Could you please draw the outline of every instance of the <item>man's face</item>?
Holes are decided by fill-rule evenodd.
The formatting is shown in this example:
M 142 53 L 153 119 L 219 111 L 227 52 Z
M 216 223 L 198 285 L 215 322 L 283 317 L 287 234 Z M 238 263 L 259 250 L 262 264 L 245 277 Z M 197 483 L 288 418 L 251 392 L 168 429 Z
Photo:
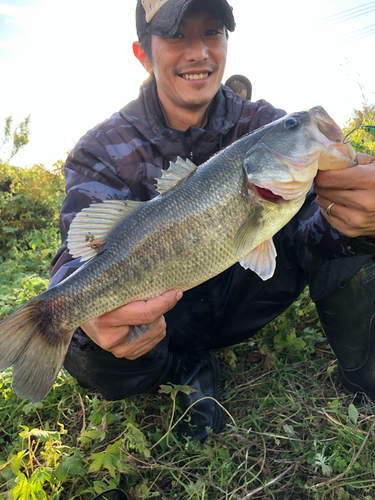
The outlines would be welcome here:
M 157 83 L 159 99 L 166 108 L 202 109 L 208 105 L 220 87 L 225 67 L 227 52 L 227 39 L 224 26 L 215 9 L 204 2 L 198 1 L 187 11 L 176 34 L 171 38 L 163 38 L 152 35 L 151 43 L 152 67 Z

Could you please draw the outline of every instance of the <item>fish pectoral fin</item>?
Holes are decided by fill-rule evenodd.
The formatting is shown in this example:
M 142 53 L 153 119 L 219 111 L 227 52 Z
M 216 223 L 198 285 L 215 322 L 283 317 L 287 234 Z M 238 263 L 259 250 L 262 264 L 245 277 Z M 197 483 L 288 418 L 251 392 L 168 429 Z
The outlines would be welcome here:
M 163 170 L 161 178 L 156 179 L 157 183 L 156 190 L 162 195 L 173 189 L 178 185 L 180 186 L 182 184 L 197 170 L 197 166 L 189 160 L 184 161 L 181 157 L 177 157 L 176 162 L 170 162 L 169 170 Z
M 276 268 L 276 260 L 277 252 L 274 244 L 272 238 L 265 241 L 252 250 L 238 262 L 246 269 L 250 269 L 254 272 L 264 281 L 272 277 Z
M 238 230 L 235 236 L 233 243 L 233 253 L 239 258 L 248 253 L 252 250 L 256 238 L 263 225 L 263 223 L 260 216 L 262 211 L 261 208 L 257 208 L 244 222 Z
M 79 212 L 72 222 L 68 234 L 68 248 L 71 255 L 75 258 L 81 257 L 82 262 L 88 260 L 97 254 L 105 244 L 106 237 L 119 221 L 141 206 L 145 202 L 139 202 L 128 200 L 106 200 L 102 203 L 93 204 Z

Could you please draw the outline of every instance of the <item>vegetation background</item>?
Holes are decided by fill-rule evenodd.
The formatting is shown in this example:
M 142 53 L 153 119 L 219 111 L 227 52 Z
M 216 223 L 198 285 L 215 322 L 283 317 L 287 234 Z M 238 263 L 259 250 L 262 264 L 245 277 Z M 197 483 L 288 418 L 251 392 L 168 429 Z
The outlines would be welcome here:
M 19 399 L 12 390 L 11 369 L 0 373 L 0 498 L 12 500 L 77 499 L 87 500 L 109 488 L 118 487 L 124 490 L 131 500 L 158 498 L 165 500 L 330 499 L 373 499 L 375 495 L 375 405 L 369 401 L 356 402 L 342 392 L 338 381 L 336 361 L 322 331 L 307 289 L 283 315 L 245 343 L 218 352 L 222 370 L 221 395 L 226 417 L 223 433 L 210 436 L 204 444 L 176 439 L 175 427 L 182 415 L 175 398 L 181 387 L 165 386 L 158 396 L 140 396 L 109 403 L 93 391 L 82 389 L 63 369 L 50 393 L 42 402 L 35 404 Z M 11 167 L 11 159 L 28 141 L 29 116 L 13 132 L 11 118 L 6 121 L 0 155 L 7 151 L 7 160 L 0 161 L 0 320 L 28 300 L 47 288 L 50 262 L 59 245 L 59 211 L 64 195 L 63 162 L 59 161 L 49 170 L 38 164 L 30 168 Z M 355 150 L 375 155 L 375 137 L 359 129 L 349 136 Z M 346 133 L 359 124 L 375 124 L 375 106 L 366 106 L 347 122 Z

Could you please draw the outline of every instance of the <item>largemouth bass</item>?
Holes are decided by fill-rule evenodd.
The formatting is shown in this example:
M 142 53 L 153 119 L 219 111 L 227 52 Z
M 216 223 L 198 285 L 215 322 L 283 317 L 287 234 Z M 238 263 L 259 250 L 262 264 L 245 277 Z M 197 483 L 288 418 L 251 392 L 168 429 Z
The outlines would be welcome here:
M 37 402 L 46 396 L 59 372 L 74 331 L 83 323 L 133 301 L 150 299 L 174 288 L 187 290 L 222 272 L 237 262 L 254 271 L 265 280 L 273 275 L 276 264 L 276 252 L 272 237 L 300 210 L 318 169 L 341 168 L 356 165 L 356 155 L 349 143 L 345 143 L 342 131 L 320 106 L 306 112 L 290 114 L 243 137 L 198 167 L 181 159 L 172 164 L 158 181 L 159 196 L 148 202 L 110 200 L 87 208 L 76 216 L 69 231 L 68 244 L 71 255 L 88 261 L 61 283 L 32 299 L 0 323 L 0 370 L 13 366 L 13 388 L 19 396 Z

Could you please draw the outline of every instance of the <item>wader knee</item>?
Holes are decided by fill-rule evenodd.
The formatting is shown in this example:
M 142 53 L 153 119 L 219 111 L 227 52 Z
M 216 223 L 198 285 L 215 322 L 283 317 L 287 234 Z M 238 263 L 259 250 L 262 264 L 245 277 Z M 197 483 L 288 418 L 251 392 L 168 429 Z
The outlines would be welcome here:
M 135 360 L 130 360 L 123 358 L 117 358 L 109 352 L 104 350 L 97 346 L 91 341 L 82 345 L 74 336 L 64 361 L 64 366 L 83 388 L 93 388 L 108 400 L 118 400 L 135 395 L 155 392 L 163 382 L 171 364 L 172 356 L 167 350 L 161 349 L 152 356 L 151 352 Z
M 361 269 L 345 286 L 326 297 L 316 302 L 317 310 L 326 336 L 338 360 L 339 377 L 343 388 L 350 393 L 363 393 L 375 400 L 375 262 L 371 259 Z

